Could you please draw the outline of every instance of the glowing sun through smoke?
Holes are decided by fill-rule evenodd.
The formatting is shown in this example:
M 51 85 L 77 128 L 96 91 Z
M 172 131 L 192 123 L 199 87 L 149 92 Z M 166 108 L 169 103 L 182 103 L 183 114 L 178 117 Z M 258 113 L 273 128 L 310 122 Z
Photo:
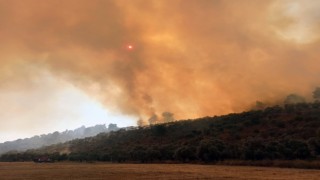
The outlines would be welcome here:
M 133 48 L 133 45 L 130 44 L 125 47 L 129 50 L 133 50 L 134 46 Z

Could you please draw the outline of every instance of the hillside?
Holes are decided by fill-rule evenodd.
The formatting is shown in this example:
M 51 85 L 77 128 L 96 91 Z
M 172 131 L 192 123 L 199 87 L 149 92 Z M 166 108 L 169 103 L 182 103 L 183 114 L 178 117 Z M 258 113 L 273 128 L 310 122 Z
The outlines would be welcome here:
M 104 125 L 98 125 L 90 127 L 87 127 L 83 126 L 74 130 L 67 130 L 61 133 L 57 131 L 52 133 L 40 135 L 41 136 L 34 136 L 30 138 L 20 139 L 13 141 L 9 141 L 2 143 L 0 143 L 0 154 L 2 154 L 9 151 L 24 151 L 28 149 L 33 149 L 54 144 L 61 143 L 75 139 L 77 139 L 94 136 L 100 133 L 104 132 L 108 132 L 118 130 L 118 128 L 116 124 L 109 124 L 108 128 Z
M 207 117 L 191 120 L 185 120 L 163 124 L 142 127 L 122 129 L 116 132 L 102 133 L 94 137 L 79 139 L 60 144 L 33 150 L 29 150 L 23 153 L 8 153 L 1 156 L 1 161 L 21 161 L 34 159 L 34 157 L 46 155 L 58 160 L 85 161 L 149 162 L 165 162 L 169 161 L 192 162 L 212 162 L 226 160 L 292 160 L 296 159 L 311 160 L 315 160 L 319 158 L 320 152 L 320 102 L 302 103 L 290 105 L 269 107 L 263 110 L 255 110 L 246 112 L 215 117 Z

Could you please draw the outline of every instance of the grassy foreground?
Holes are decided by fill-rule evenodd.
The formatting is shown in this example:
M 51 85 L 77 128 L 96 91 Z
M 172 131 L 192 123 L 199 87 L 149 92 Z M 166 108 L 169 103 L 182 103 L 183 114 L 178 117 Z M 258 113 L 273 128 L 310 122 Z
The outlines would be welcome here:
M 4 180 L 9 179 L 23 179 L 27 180 L 32 179 L 83 179 L 218 179 L 278 179 L 288 179 L 292 180 L 297 179 L 309 179 L 307 180 L 318 179 L 320 176 L 320 170 L 291 169 L 279 168 L 251 167 L 239 166 L 205 165 L 183 164 L 117 164 L 95 163 L 62 163 L 42 164 L 38 164 L 30 162 L 15 162 L 13 163 L 0 163 L 0 179 Z

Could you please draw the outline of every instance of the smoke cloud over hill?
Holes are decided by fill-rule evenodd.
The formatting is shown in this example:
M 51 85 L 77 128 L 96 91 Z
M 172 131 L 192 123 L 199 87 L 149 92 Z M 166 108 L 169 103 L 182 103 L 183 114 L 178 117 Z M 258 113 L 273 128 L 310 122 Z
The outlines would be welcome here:
M 35 0 L 22 1 L 16 0 L 0 0 L 0 92 L 21 91 L 39 86 L 34 80 L 46 78 L 37 69 L 46 70 L 55 77 L 68 81 L 100 101 L 109 109 L 119 111 L 124 114 L 133 115 L 147 122 L 150 117 L 161 117 L 163 112 L 173 112 L 175 119 L 188 118 L 242 111 L 252 106 L 257 100 L 269 103 L 277 102 L 291 92 L 307 96 L 320 82 L 319 50 L 320 44 L 318 33 L 320 29 L 319 14 L 320 4 L 312 0 L 303 1 L 283 1 L 269 0 L 265 1 L 249 0 L 238 1 L 222 0 L 137 0 L 133 1 L 121 0 L 66 0 L 62 1 L 54 0 L 49 1 Z M 3 112 L 11 104 L 0 104 Z

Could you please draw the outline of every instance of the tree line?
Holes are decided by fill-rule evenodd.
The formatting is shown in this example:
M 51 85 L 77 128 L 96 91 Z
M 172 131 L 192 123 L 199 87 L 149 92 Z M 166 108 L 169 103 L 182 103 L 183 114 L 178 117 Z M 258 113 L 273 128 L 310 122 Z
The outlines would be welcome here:
M 20 151 L 26 151 L 24 150 L 39 148 L 43 146 L 46 146 L 59 143 L 63 143 L 74 139 L 86 138 L 87 137 L 95 136 L 100 133 L 106 132 L 115 131 L 119 129 L 116 124 L 115 124 L 110 123 L 107 127 L 105 124 L 92 126 L 93 127 L 88 127 L 82 126 L 74 130 L 66 130 L 62 132 L 55 131 L 55 132 L 38 136 L 34 136 L 30 138 L 20 139 L 13 141 L 9 141 L 2 143 L 0 143 L 0 154 L 11 151 L 15 152 Z
M 320 102 L 317 101 L 312 103 L 298 103 L 269 107 L 262 110 L 254 110 L 246 112 L 221 116 L 207 117 L 191 120 L 186 120 L 133 128 L 121 129 L 117 131 L 108 133 L 102 133 L 96 136 L 83 139 L 79 139 L 37 149 L 29 150 L 22 152 L 6 153 L 0 157 L 0 161 L 28 161 L 41 156 L 47 156 L 57 161 L 69 160 L 70 161 L 98 161 L 121 162 L 139 162 L 143 163 L 176 161 L 177 162 L 199 162 L 208 163 L 227 160 L 253 160 L 257 161 L 264 160 L 292 160 L 296 159 L 311 160 L 318 160 L 320 156 Z

